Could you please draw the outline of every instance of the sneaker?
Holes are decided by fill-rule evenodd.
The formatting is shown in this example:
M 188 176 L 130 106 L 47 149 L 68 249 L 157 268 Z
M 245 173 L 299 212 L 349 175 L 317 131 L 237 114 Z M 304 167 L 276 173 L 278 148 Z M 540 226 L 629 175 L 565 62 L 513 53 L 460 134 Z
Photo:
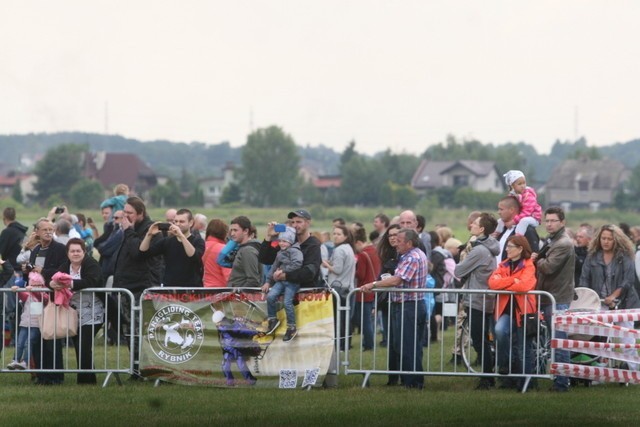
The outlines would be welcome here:
M 280 324 L 280 321 L 276 318 L 270 318 L 268 321 L 268 325 L 267 330 L 264 334 L 269 335 L 273 334 Z
M 18 362 L 16 360 L 12 360 L 7 366 L 7 369 L 12 370 L 16 370 L 17 368 Z
M 27 369 L 27 365 L 26 362 L 22 361 L 15 364 L 15 369 L 19 370 L 23 370 Z
M 297 329 L 294 327 L 291 327 L 287 328 L 285 335 L 283 339 L 284 342 L 288 342 L 292 340 L 297 334 Z

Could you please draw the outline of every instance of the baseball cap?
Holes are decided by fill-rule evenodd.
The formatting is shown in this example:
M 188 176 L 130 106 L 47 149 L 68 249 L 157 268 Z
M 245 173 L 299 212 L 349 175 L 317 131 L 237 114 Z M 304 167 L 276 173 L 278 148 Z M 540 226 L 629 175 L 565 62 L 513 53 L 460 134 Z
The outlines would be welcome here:
M 311 216 L 309 212 L 308 211 L 303 209 L 293 211 L 289 212 L 288 216 L 289 220 L 295 217 L 300 217 L 309 220 L 311 220 Z

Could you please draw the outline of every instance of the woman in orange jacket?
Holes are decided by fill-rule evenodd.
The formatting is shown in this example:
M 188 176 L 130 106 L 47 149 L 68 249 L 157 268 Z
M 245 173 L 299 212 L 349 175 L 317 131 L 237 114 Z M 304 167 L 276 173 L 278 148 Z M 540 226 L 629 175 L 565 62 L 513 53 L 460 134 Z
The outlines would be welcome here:
M 499 374 L 522 373 L 531 373 L 533 365 L 532 360 L 531 339 L 526 339 L 526 351 L 525 366 L 523 366 L 523 350 L 525 342 L 525 335 L 532 335 L 535 331 L 525 331 L 521 316 L 526 313 L 530 314 L 537 311 L 536 299 L 534 295 L 504 295 L 498 295 L 494 312 L 496 321 L 495 326 L 495 335 L 498 370 Z M 493 290 L 504 290 L 516 292 L 527 292 L 535 289 L 536 283 L 536 271 L 531 256 L 532 251 L 525 236 L 515 235 L 507 240 L 506 247 L 507 259 L 500 263 L 488 281 L 489 288 Z

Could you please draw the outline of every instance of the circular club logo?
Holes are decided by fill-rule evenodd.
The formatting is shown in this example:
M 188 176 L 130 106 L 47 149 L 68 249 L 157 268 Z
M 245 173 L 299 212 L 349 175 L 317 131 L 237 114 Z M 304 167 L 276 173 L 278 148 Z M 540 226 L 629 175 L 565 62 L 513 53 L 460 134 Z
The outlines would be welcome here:
M 180 305 L 169 305 L 155 312 L 147 328 L 149 342 L 152 350 L 156 356 L 166 362 L 173 364 L 179 364 L 187 362 L 196 356 L 203 342 L 204 337 L 202 321 L 198 315 L 188 308 Z

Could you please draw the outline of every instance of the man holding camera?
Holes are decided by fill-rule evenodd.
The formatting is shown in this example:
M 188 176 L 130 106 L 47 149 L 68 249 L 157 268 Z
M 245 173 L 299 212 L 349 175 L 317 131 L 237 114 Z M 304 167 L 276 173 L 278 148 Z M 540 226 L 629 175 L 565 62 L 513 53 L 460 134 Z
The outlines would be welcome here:
M 179 209 L 175 215 L 173 224 L 165 222 L 157 222 L 151 225 L 140 245 L 139 250 L 151 256 L 160 255 L 164 257 L 165 270 L 162 285 L 169 287 L 201 287 L 203 270 L 202 258 L 205 248 L 205 244 L 198 233 L 192 234 L 191 230 L 194 222 L 192 212 L 187 209 Z M 163 237 L 151 244 L 152 238 L 162 232 Z

